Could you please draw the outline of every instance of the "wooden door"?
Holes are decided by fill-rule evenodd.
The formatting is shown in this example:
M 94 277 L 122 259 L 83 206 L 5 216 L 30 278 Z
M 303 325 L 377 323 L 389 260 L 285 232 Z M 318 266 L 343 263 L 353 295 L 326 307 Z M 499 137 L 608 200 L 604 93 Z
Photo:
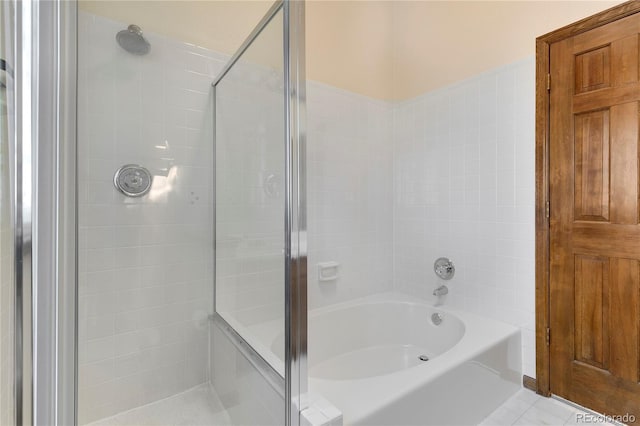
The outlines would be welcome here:
M 640 419 L 640 251 L 638 147 L 640 99 L 639 62 L 640 14 L 631 16 L 552 44 L 550 48 L 551 87 L 550 92 L 549 178 L 550 186 L 550 384 L 552 393 L 609 415 L 633 414 Z

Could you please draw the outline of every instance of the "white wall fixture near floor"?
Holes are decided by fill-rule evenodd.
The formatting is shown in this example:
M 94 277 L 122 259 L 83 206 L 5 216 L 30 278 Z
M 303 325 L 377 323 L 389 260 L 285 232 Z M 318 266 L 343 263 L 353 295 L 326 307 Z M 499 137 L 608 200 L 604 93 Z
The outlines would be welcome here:
M 530 58 L 486 72 L 478 76 L 399 104 L 395 108 L 394 131 L 394 280 L 396 290 L 430 299 L 434 288 L 440 285 L 430 265 L 437 257 L 448 256 L 456 264 L 456 276 L 446 284 L 451 289 L 445 304 L 502 321 L 521 327 L 523 343 L 523 373 L 535 378 L 534 295 L 534 178 L 535 60 Z
M 115 35 L 127 25 L 83 13 L 79 16 L 79 106 L 78 110 L 79 224 L 79 416 L 81 424 L 164 398 L 206 381 L 208 351 L 207 316 L 212 310 L 212 115 L 211 80 L 227 58 L 209 51 L 153 34 L 145 34 L 151 44 L 151 52 L 144 56 L 134 56 L 117 46 Z M 129 198 L 118 192 L 113 185 L 113 175 L 120 166 L 131 163 L 143 164 L 154 176 L 150 193 L 141 198 Z

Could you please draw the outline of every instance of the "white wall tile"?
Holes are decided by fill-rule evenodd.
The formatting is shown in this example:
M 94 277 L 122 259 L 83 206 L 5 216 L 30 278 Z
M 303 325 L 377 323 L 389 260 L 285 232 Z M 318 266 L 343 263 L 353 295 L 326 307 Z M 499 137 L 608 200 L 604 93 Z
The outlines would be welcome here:
M 212 231 L 211 214 L 212 130 L 210 125 L 211 107 L 210 83 L 222 64 L 221 55 L 150 33 L 146 35 L 154 48 L 148 56 L 136 57 L 119 48 L 113 38 L 126 24 L 80 13 L 79 112 L 78 147 L 81 190 L 79 205 L 80 241 L 79 265 L 80 309 L 80 416 L 81 424 L 179 392 L 206 380 L 206 335 L 198 331 L 194 320 L 212 311 L 211 297 L 205 289 L 212 284 Z M 154 174 L 154 186 L 150 194 L 140 199 L 127 198 L 115 190 L 112 181 L 116 168 L 128 163 L 140 163 Z M 189 344 L 203 356 L 194 356 L 185 349 Z M 201 298 L 208 298 L 202 303 L 191 303 Z
M 519 326 L 523 332 L 523 365 L 525 374 L 535 377 L 535 341 L 530 337 L 534 327 L 534 159 L 534 100 L 534 58 L 528 58 L 396 105 L 394 113 L 394 241 L 393 248 L 395 289 L 432 300 L 431 291 L 441 283 L 432 272 L 430 265 L 438 256 L 450 256 L 456 265 L 457 273 L 453 280 L 447 283 L 451 290 L 446 300 L 447 304 Z M 417 168 L 434 169 L 435 173 L 410 174 Z M 436 115 L 423 109 L 424 105 L 435 106 Z M 431 129 L 435 137 L 425 134 L 425 129 Z
M 392 104 L 372 99 L 314 82 L 308 82 L 307 89 L 308 127 L 307 164 L 309 273 L 308 278 L 309 308 L 314 308 L 392 289 L 392 260 L 391 253 L 393 208 L 391 203 L 393 187 Z M 324 282 L 318 281 L 317 264 L 326 260 L 340 263 L 338 280 Z

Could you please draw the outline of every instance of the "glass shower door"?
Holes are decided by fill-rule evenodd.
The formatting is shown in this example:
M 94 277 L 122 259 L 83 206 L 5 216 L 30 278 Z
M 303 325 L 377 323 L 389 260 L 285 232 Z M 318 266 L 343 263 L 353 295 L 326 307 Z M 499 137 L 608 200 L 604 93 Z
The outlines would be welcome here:
M 216 253 L 216 312 L 254 348 L 274 370 L 284 377 L 284 340 L 278 337 L 284 334 L 285 297 L 284 292 L 285 257 L 284 248 L 284 160 L 284 83 L 282 39 L 283 16 L 280 10 L 215 87 L 216 113 Z
M 304 80 L 301 64 L 303 41 L 301 24 L 303 2 L 285 2 L 276 3 L 214 82 L 215 124 L 215 306 L 214 324 L 226 332 L 226 336 L 283 399 L 283 418 L 273 417 L 272 424 L 298 424 L 300 407 L 294 402 L 303 390 L 305 372 L 300 362 L 306 355 L 306 275 L 304 246 L 299 243 L 304 221 L 299 219 L 304 217 L 304 165 L 299 154 L 303 146 L 299 112 L 302 107 Z M 213 355 L 213 382 L 219 392 L 224 392 L 216 382 L 216 372 L 223 368 Z

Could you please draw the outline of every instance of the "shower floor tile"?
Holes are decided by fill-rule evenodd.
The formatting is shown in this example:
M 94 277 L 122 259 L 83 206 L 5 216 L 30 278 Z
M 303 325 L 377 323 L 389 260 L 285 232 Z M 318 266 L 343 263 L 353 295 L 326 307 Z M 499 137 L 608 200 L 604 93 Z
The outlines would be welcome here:
M 232 422 L 215 392 L 212 391 L 208 385 L 204 384 L 168 398 L 124 412 L 114 416 L 91 423 L 87 426 L 193 426 L 197 425 L 216 426 L 231 426 Z
M 542 397 L 526 389 L 521 389 L 518 393 L 509 399 L 484 420 L 479 426 L 508 426 L 512 425 L 533 426 L 556 426 L 589 425 L 612 426 L 615 424 L 605 422 L 603 418 L 599 418 L 592 412 L 586 411 L 556 399 Z

